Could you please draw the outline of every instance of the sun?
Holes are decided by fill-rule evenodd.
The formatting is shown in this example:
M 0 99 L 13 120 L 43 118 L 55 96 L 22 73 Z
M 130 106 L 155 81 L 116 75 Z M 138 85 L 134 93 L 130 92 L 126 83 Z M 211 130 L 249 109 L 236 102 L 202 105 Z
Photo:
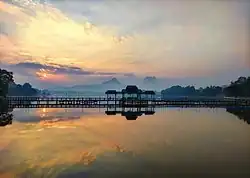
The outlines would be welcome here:
M 42 74 L 44 78 L 47 78 L 49 76 L 45 73 L 43 74 Z
M 54 81 L 52 82 L 56 81 L 54 82 L 59 81 L 65 81 L 69 80 L 67 76 L 62 74 L 58 74 L 57 75 L 56 70 L 43 69 L 39 69 L 36 73 L 35 71 L 35 75 L 36 75 L 38 79 L 45 81 Z
M 45 69 L 40 69 L 40 70 L 36 72 L 37 77 L 42 80 L 48 79 L 50 74 L 50 71 Z

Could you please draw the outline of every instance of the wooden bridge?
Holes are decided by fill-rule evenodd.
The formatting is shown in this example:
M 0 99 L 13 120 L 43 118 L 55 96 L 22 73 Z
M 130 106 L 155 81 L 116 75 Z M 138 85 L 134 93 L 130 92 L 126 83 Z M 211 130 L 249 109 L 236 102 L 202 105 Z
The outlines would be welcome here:
M 119 98 L 97 97 L 28 97 L 24 96 L 18 97 L 7 97 L 9 107 L 14 108 L 91 108 L 114 107 L 166 107 L 170 106 L 183 107 L 227 107 L 233 106 L 246 107 L 250 107 L 250 98 L 214 98 L 204 97 L 194 98 L 190 97 L 170 98 L 165 99 L 161 98 Z

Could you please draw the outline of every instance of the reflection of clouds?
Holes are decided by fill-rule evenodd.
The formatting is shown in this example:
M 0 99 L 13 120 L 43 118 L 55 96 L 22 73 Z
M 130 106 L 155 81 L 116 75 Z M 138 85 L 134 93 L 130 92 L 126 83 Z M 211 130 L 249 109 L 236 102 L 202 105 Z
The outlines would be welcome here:
M 7 172 L 3 172 L 5 173 L 0 173 L 0 177 L 3 178 L 10 178 L 14 177 L 13 173 Z
M 230 164 L 234 162 L 234 158 L 230 158 L 227 153 L 232 152 L 240 154 L 239 158 L 244 161 L 248 158 L 242 155 L 249 155 L 248 135 L 250 129 L 237 120 L 230 120 L 223 109 L 219 109 L 217 113 L 204 109 L 200 109 L 201 113 L 194 110 L 185 109 L 181 112 L 176 109 L 167 109 L 166 112 L 158 112 L 153 116 L 146 116 L 142 119 L 132 123 L 125 120 L 120 116 L 112 116 L 108 117 L 102 113 L 88 114 L 83 113 L 78 119 L 71 119 L 79 116 L 70 110 L 66 116 L 58 116 L 56 112 L 53 118 L 53 113 L 49 114 L 47 119 L 39 120 L 39 122 L 16 122 L 9 128 L 0 129 L 0 144 L 6 151 L 0 153 L 0 170 L 5 167 L 9 167 L 8 171 L 14 174 L 23 173 L 25 177 L 41 177 L 41 173 L 45 177 L 50 177 L 54 172 L 64 173 L 70 169 L 75 173 L 75 167 L 78 166 L 80 171 L 96 171 L 101 174 L 100 167 L 109 169 L 111 174 L 116 168 L 120 171 L 128 171 L 147 170 L 144 165 L 149 160 L 155 164 L 155 168 L 159 166 L 159 162 L 167 164 L 178 157 L 180 163 L 186 164 L 188 160 L 193 159 L 192 154 L 198 155 L 194 161 L 199 167 L 204 158 L 204 154 L 211 156 L 210 160 L 217 159 L 225 161 L 229 161 Z M 222 154 L 214 155 L 218 151 Z M 204 169 L 208 170 L 204 162 Z M 65 110 L 61 109 L 57 112 L 62 112 Z M 64 130 L 56 128 L 66 128 Z M 208 140 L 210 144 L 206 144 Z M 148 166 L 151 168 L 152 164 Z
M 37 123 L 32 122 L 30 123 L 17 123 L 11 128 L 6 131 L 4 138 L 9 141 L 13 140 L 14 144 L 7 147 L 11 154 L 6 156 L 8 157 L 12 154 L 16 155 L 15 158 L 11 159 L 11 172 L 15 172 L 18 168 L 14 165 L 24 164 L 22 172 L 25 176 L 37 177 L 39 173 L 42 169 L 46 172 L 47 169 L 55 172 L 61 169 L 58 167 L 69 167 L 75 165 L 89 166 L 94 162 L 98 156 L 106 152 L 127 152 L 128 149 L 122 146 L 119 141 L 113 139 L 107 135 L 101 129 L 103 125 L 110 125 L 110 122 L 103 122 L 103 116 L 97 115 L 95 120 L 90 117 L 82 117 L 78 119 L 70 119 L 73 117 L 66 117 L 56 118 L 49 120 L 42 120 Z M 47 177 L 50 175 L 49 170 L 48 173 L 42 173 Z M 52 128 L 68 128 L 64 130 Z M 5 165 L 1 165 L 0 168 L 4 166 Z M 1 156 L 0 161 L 1 163 Z
M 173 141 L 169 140 L 165 140 L 165 144 L 168 146 L 173 146 Z
M 0 154 L 2 150 L 3 151 L 7 148 L 10 143 L 9 141 L 5 140 L 1 140 L 0 143 Z
M 94 153 L 91 151 L 84 150 L 86 151 L 81 150 L 75 151 L 75 150 L 71 152 L 66 152 L 62 155 L 61 156 L 54 154 L 56 155 L 52 158 L 48 159 L 39 158 L 39 157 L 25 161 L 25 164 L 29 165 L 29 168 L 49 168 L 61 165 L 81 164 L 88 166 L 86 165 L 88 165 L 92 163 L 96 158 L 95 153 Z
M 43 107 L 42 112 L 40 115 L 41 118 L 44 118 L 46 115 L 46 108 L 44 108 Z
M 81 154 L 80 152 L 79 161 L 80 163 L 81 161 L 84 165 L 88 165 L 93 162 L 96 158 L 95 156 L 90 153 L 92 152 L 82 152 Z
M 29 126 L 29 130 L 26 129 L 28 128 L 24 128 L 24 130 L 21 130 L 20 133 L 25 133 L 39 131 L 43 131 L 45 127 L 46 128 L 76 128 L 76 126 L 80 126 L 84 124 L 80 124 L 73 121 L 81 118 L 77 116 L 75 117 L 67 117 L 63 118 L 61 117 L 45 116 L 47 117 L 43 117 L 39 119 L 43 119 L 38 122 L 39 123 L 35 122 L 27 123 L 24 125 Z M 40 128 L 41 127 L 43 128 Z
M 36 115 L 42 116 L 40 115 L 46 115 L 50 113 L 57 113 L 62 111 L 62 109 L 56 108 L 39 108 L 33 111 L 30 112 L 34 113 Z
M 60 119 L 71 120 L 78 119 L 83 116 L 86 115 L 93 115 L 94 118 L 97 111 L 97 109 L 91 109 L 86 111 L 82 109 L 72 109 L 52 108 L 40 108 L 38 109 L 30 109 L 24 112 L 23 110 L 14 110 L 13 115 L 14 113 L 14 121 L 23 122 L 38 122 L 42 120 L 47 120 Z
M 71 119 L 73 118 L 67 118 L 67 120 L 63 119 L 58 119 L 44 120 L 40 121 L 39 124 L 40 126 L 50 128 L 76 128 L 74 123 Z

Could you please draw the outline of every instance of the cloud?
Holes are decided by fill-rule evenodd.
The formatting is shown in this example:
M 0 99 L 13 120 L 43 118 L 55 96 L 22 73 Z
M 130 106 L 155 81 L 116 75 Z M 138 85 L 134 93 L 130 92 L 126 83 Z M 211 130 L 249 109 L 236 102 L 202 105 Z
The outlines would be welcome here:
M 4 31 L 9 34 L 0 36 L 0 53 L 2 62 L 11 65 L 22 63 L 37 63 L 41 65 L 35 67 L 47 67 L 47 70 L 53 71 L 57 68 L 57 74 L 83 75 L 89 77 L 93 75 L 110 75 L 123 74 L 129 78 L 134 74 L 142 76 L 153 75 L 160 77 L 186 77 L 219 75 L 222 70 L 229 73 L 232 69 L 241 71 L 249 69 L 250 53 L 250 37 L 249 33 L 250 27 L 250 1 L 209 1 L 205 0 L 201 1 L 192 0 L 186 1 L 178 0 L 174 1 L 148 0 L 121 1 L 109 0 L 105 1 L 79 0 L 50 0 L 42 4 L 37 1 L 25 0 L 17 0 L 7 1 L 0 1 L 0 20 L 4 25 Z
M 129 67 L 126 61 L 122 59 L 124 48 L 120 44 L 126 41 L 126 37 L 117 36 L 113 30 L 95 26 L 88 22 L 79 23 L 69 18 L 59 10 L 50 5 L 42 5 L 29 0 L 15 1 L 26 8 L 0 2 L 0 6 L 1 10 L 4 14 L 0 16 L 4 20 L 8 23 L 10 29 L 13 24 L 14 26 L 15 32 L 12 36 L 6 37 L 1 37 L 0 44 L 0 50 L 5 56 L 2 60 L 7 63 L 23 62 L 23 56 L 31 56 L 31 61 L 42 63 L 58 63 L 66 65 L 70 63 L 74 63 L 82 68 L 93 68 L 97 70 L 105 70 L 111 72 L 125 72 Z M 30 11 L 35 12 L 35 15 L 29 13 Z M 5 46 L 8 42 L 8 47 Z M 120 71 L 122 66 L 123 70 Z M 45 58 L 49 57 L 48 60 Z
M 81 83 L 81 84 L 88 83 L 100 83 L 110 78 L 110 77 L 127 78 L 135 75 L 131 73 L 122 73 L 106 72 L 90 70 L 85 70 L 79 67 L 66 65 L 56 64 L 51 63 L 49 64 L 43 64 L 35 62 L 22 62 L 15 64 L 0 64 L 1 68 L 4 68 L 13 72 L 14 72 L 14 78 L 17 83 L 22 83 L 29 82 L 38 87 L 44 88 L 53 86 L 58 85 L 65 85 L 70 86 Z
M 95 74 L 94 72 L 86 71 L 82 70 L 82 69 L 77 67 L 63 66 L 56 66 L 44 65 L 39 63 L 23 62 L 24 63 L 20 63 L 13 65 L 12 66 L 16 68 L 27 69 L 39 70 L 42 69 L 53 71 L 58 74 L 79 75 L 91 75 Z
M 84 70 L 78 67 L 72 66 L 63 65 L 57 64 L 46 65 L 38 63 L 26 62 L 22 62 L 20 63 L 8 65 L 10 66 L 8 67 L 16 71 L 23 71 L 25 74 L 25 71 L 29 73 L 31 71 L 37 71 L 42 69 L 45 70 L 52 72 L 55 74 L 74 75 L 93 75 L 100 76 L 98 75 L 108 76 L 119 75 L 130 76 L 134 74 L 128 73 L 118 73 L 106 72 L 90 71 Z

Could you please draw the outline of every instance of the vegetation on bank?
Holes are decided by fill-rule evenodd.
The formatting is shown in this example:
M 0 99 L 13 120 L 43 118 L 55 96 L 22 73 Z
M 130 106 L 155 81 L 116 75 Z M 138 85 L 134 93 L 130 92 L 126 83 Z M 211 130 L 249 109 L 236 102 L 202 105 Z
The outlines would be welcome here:
M 6 97 L 6 96 L 8 93 L 9 88 L 9 84 L 12 82 L 14 82 L 13 75 L 13 73 L 6 70 L 4 70 L 0 69 L 0 97 Z
M 39 94 L 39 90 L 38 90 L 34 88 L 28 83 L 23 84 L 23 85 L 13 83 L 9 85 L 9 90 L 8 95 L 11 96 L 35 96 Z
M 237 81 L 231 82 L 231 84 L 229 86 L 225 87 L 216 86 L 212 86 L 204 88 L 195 89 L 195 87 L 193 86 L 181 87 L 183 86 L 173 86 L 164 90 L 161 91 L 161 93 L 163 97 L 174 96 L 203 96 L 210 97 L 221 96 L 240 97 L 250 97 L 250 77 L 246 78 L 247 77 L 239 77 Z
M 7 95 L 12 96 L 34 96 L 39 94 L 40 92 L 40 91 L 34 88 L 28 83 L 22 84 L 24 85 L 16 84 L 15 83 L 13 77 L 13 73 L 6 70 L 0 69 L 0 96 L 1 98 L 5 98 Z
M 250 77 L 246 78 L 247 77 L 241 77 L 236 80 L 238 81 L 232 82 L 231 83 L 228 87 L 227 86 L 224 90 L 225 95 L 228 96 L 245 97 L 250 97 Z
M 212 86 L 204 88 L 195 89 L 195 87 L 193 86 L 188 86 L 184 87 L 180 86 L 173 86 L 164 90 L 160 91 L 163 97 L 172 96 L 207 96 L 211 97 L 218 96 L 244 97 L 250 97 L 250 77 L 246 78 L 247 77 L 239 77 L 236 81 L 232 82 L 229 86 L 222 88 L 224 87 L 216 86 Z M 13 73 L 3 69 L 0 69 L 0 97 L 3 98 L 7 96 L 7 95 L 12 96 L 33 96 L 41 94 L 43 95 L 47 95 L 50 93 L 47 91 L 41 91 L 32 87 L 29 83 L 26 83 L 22 85 L 18 84 L 15 84 L 13 77 Z
M 195 87 L 194 86 L 190 86 L 184 87 L 177 85 L 179 86 L 173 86 L 167 89 L 164 90 L 163 89 L 161 93 L 163 97 L 172 96 L 207 96 L 211 97 L 214 96 L 218 96 L 222 95 L 223 88 L 221 87 L 216 86 L 212 86 L 204 88 L 195 89 Z

